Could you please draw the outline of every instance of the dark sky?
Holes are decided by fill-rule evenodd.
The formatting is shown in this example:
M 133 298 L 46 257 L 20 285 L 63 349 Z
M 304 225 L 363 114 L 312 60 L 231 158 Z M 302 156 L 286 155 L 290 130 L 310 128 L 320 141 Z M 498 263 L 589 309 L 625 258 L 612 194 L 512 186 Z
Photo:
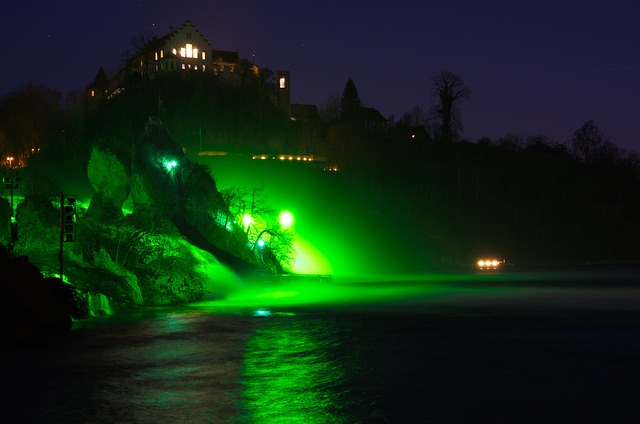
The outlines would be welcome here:
M 323 2 L 246 0 L 237 2 L 207 0 L 185 1 L 146 1 L 114 0 L 106 2 L 79 0 L 46 1 L 22 0 L 0 5 L 0 28 L 3 50 L 0 72 L 0 94 L 15 90 L 29 82 L 41 83 L 64 93 L 91 83 L 101 64 L 109 74 L 117 69 L 124 50 L 131 50 L 131 37 L 148 30 L 160 37 L 189 18 L 216 50 L 239 50 L 241 57 L 249 58 L 254 50 L 257 65 L 291 72 L 292 102 L 323 105 L 332 94 L 340 95 L 349 76 L 354 80 L 364 105 L 377 108 L 385 116 L 399 117 L 417 105 L 426 110 L 433 104 L 429 92 L 430 78 L 445 69 L 461 76 L 471 90 L 471 99 L 461 108 L 466 137 L 473 141 L 485 136 L 495 139 L 510 132 L 528 135 L 545 134 L 558 141 L 568 140 L 580 125 L 591 118 L 620 147 L 640 151 L 640 2 L 636 0 L 586 1 L 582 0 L 490 1 L 479 0 L 366 2 L 328 0 Z

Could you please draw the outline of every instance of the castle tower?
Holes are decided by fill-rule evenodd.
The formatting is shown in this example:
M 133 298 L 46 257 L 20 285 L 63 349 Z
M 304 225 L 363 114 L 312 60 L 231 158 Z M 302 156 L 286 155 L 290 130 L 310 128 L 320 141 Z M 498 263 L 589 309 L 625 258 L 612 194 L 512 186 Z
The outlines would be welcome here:
M 277 71 L 277 106 L 288 114 L 288 116 L 291 116 L 291 109 L 290 86 L 290 71 Z

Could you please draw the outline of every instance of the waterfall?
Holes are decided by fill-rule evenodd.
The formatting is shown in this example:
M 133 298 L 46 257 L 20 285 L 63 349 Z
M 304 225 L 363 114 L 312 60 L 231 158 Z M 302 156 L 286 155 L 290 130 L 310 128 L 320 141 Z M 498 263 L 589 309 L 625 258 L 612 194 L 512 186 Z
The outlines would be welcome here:
M 89 292 L 87 295 L 88 307 L 90 316 L 95 316 L 112 315 L 108 299 L 104 294 L 98 293 Z
M 194 272 L 200 276 L 205 282 L 205 286 L 208 293 L 207 300 L 217 299 L 223 297 L 230 292 L 234 291 L 243 286 L 244 284 L 240 277 L 227 267 L 218 261 L 214 255 L 207 251 L 197 247 L 182 238 L 179 242 L 191 253 L 197 264 L 194 268 Z

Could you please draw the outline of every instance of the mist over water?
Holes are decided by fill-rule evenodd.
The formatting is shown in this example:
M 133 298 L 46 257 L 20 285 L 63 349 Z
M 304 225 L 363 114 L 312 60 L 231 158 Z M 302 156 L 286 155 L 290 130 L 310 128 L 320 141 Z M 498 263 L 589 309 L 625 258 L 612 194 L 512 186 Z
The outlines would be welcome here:
M 402 216 L 389 216 L 392 205 L 380 205 L 368 193 L 346 185 L 340 173 L 327 172 L 302 163 L 270 159 L 254 160 L 249 156 L 200 156 L 199 162 L 209 166 L 220 190 L 235 186 L 248 188 L 264 187 L 264 194 L 268 204 L 275 209 L 291 211 L 295 218 L 296 241 L 294 245 L 298 255 L 298 266 L 293 271 L 308 274 L 332 274 L 336 277 L 420 272 L 423 259 L 415 249 L 414 236 L 408 232 L 408 225 L 402 221 Z

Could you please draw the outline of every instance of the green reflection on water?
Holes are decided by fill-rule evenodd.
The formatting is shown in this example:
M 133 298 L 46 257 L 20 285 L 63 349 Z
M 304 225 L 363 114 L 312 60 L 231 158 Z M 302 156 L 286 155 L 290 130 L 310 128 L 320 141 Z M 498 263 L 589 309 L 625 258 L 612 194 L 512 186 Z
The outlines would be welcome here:
M 325 324 L 299 321 L 280 316 L 265 318 L 268 322 L 263 327 L 258 329 L 248 343 L 245 355 L 243 374 L 244 389 L 243 393 L 245 413 L 249 422 L 264 423 L 319 423 L 348 422 L 347 418 L 339 408 L 344 402 L 340 384 L 344 377 L 344 371 L 329 355 L 340 347 L 336 345 L 338 339 Z

